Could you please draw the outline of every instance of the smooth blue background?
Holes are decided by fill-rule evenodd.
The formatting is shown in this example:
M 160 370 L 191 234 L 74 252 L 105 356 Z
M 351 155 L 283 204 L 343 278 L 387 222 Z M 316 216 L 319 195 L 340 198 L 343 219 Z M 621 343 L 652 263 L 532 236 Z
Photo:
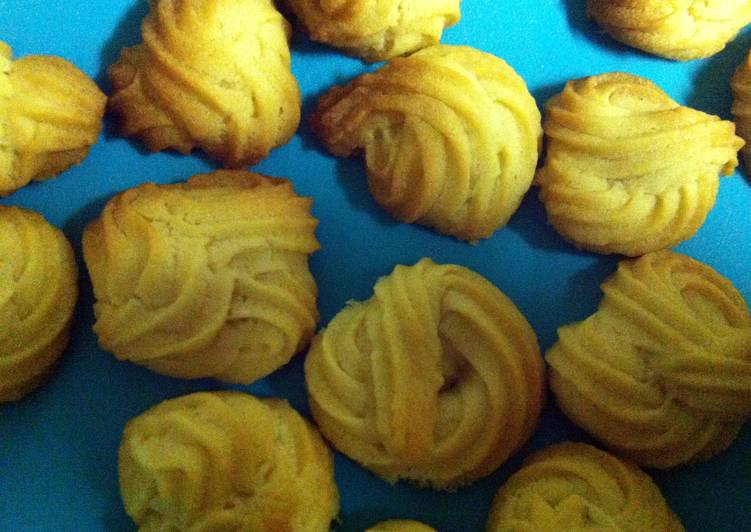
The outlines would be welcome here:
M 102 138 L 83 164 L 48 182 L 28 186 L 0 202 L 40 210 L 50 222 L 62 228 L 75 246 L 81 267 L 81 294 L 71 343 L 49 383 L 19 403 L 0 406 L 0 531 L 133 530 L 133 526 L 121 507 L 117 485 L 116 452 L 125 421 L 164 399 L 197 390 L 222 388 L 214 381 L 180 381 L 156 375 L 101 352 L 90 329 L 93 322 L 91 289 L 80 255 L 81 232 L 114 193 L 146 181 L 173 182 L 215 167 L 199 154 L 146 153 L 138 144 L 118 138 L 108 123 Z M 334 83 L 345 81 L 373 67 L 341 55 L 296 33 L 293 42 L 293 69 L 303 92 L 304 121 L 295 138 L 254 169 L 293 180 L 298 193 L 313 196 L 322 249 L 310 262 L 320 290 L 319 305 L 324 325 L 350 299 L 368 298 L 374 281 L 400 263 L 412 264 L 423 256 L 468 266 L 486 276 L 512 298 L 535 328 L 544 349 L 554 343 L 556 327 L 591 314 L 600 298 L 599 283 L 614 270 L 617 258 L 579 252 L 562 241 L 548 225 L 534 188 L 506 228 L 474 247 L 416 226 L 398 224 L 381 211 L 368 194 L 361 160 L 336 160 L 325 153 L 304 122 L 319 95 Z M 721 54 L 699 62 L 673 63 L 626 48 L 605 37 L 584 16 L 584 0 L 531 0 L 515 2 L 464 0 L 462 22 L 445 33 L 444 42 L 469 44 L 506 59 L 523 76 L 540 105 L 569 79 L 618 69 L 651 78 L 679 102 L 729 118 L 729 78 L 751 44 L 751 32 L 744 32 Z M 389 486 L 337 454 L 336 477 L 341 495 L 341 530 L 356 531 L 384 518 L 418 518 L 443 531 L 481 531 L 495 490 L 529 452 L 560 439 L 586 439 L 550 403 L 532 440 L 497 473 L 455 493 L 437 493 L 405 485 Z M 11 44 L 17 56 L 40 53 L 60 55 L 72 61 L 109 90 L 104 71 L 117 57 L 122 46 L 139 42 L 139 24 L 147 9 L 145 0 L 0 0 L 0 38 Z M 688 530 L 751 531 L 751 431 L 747 425 L 733 448 L 709 462 L 664 472 L 651 472 Z M 699 233 L 678 249 L 707 263 L 729 278 L 746 298 L 751 300 L 751 192 L 747 179 L 739 173 L 722 180 L 717 204 Z M 257 394 L 283 396 L 307 416 L 301 357 L 247 390 Z

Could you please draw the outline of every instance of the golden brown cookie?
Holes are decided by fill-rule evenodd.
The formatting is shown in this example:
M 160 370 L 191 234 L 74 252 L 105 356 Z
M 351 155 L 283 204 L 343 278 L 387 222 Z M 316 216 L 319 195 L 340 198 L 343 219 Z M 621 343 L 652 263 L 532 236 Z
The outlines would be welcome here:
M 383 61 L 439 43 L 444 28 L 457 24 L 460 18 L 460 0 L 285 0 L 305 30 L 313 40 L 329 44 L 342 49 L 347 53 L 371 61 Z
M 545 355 L 551 369 L 550 384 L 560 407 L 569 418 L 615 452 L 645 466 L 665 468 L 709 458 L 730 446 L 745 421 L 751 418 L 751 317 L 746 303 L 730 282 L 708 266 L 679 253 L 661 251 L 621 262 L 616 273 L 602 284 L 604 295 L 597 312 L 583 321 L 559 328 L 559 340 Z
M 114 89 L 108 107 L 120 120 L 121 134 L 140 138 L 152 152 L 173 147 L 184 154 L 198 147 L 228 167 L 239 167 L 256 163 L 265 157 L 271 149 L 287 142 L 295 132 L 300 119 L 300 92 L 290 69 L 289 25 L 276 10 L 271 0 L 149 0 L 150 10 L 141 26 L 143 43 L 123 50 L 120 59 L 108 70 Z
M 436 532 L 434 528 L 417 521 L 409 520 L 389 520 L 381 522 L 366 530 L 366 532 Z
M 544 167 L 538 171 L 536 180 L 551 223 L 562 236 L 579 247 L 600 253 L 617 253 L 634 256 L 676 245 L 692 236 L 703 223 L 715 201 L 719 183 L 718 174 L 730 175 L 738 164 L 737 152 L 744 144 L 736 135 L 733 123 L 678 104 L 649 80 L 626 73 L 609 73 L 567 82 L 563 91 L 546 103 L 543 125 L 547 142 L 547 153 Z
M 88 226 L 83 237 L 84 257 L 90 273 L 97 302 L 95 330 L 101 346 L 123 360 L 129 360 L 163 374 L 185 378 L 211 377 L 230 382 L 248 383 L 265 376 L 289 361 L 293 354 L 307 346 L 317 324 L 316 284 L 308 269 L 307 256 L 319 248 L 314 232 L 317 222 L 310 214 L 311 199 L 296 196 L 289 181 L 242 171 L 219 171 L 192 177 L 187 183 L 168 185 L 145 184 L 117 195 L 107 204 L 101 217 Z
M 304 365 L 311 410 L 325 437 L 341 451 L 390 483 L 404 478 L 437 489 L 449 489 L 469 483 L 492 472 L 528 439 L 537 424 L 543 399 L 544 371 L 535 333 L 513 303 L 486 279 L 459 265 L 437 265 L 427 258 L 412 266 L 397 266 L 392 273 L 376 282 L 372 299 L 345 307 L 314 339 Z
M 29 56 L 13 61 L 11 47 L 0 40 L 0 196 L 9 194 L 33 181 L 51 178 L 83 160 L 88 154 L 90 147 L 97 142 L 100 133 L 106 98 L 93 81 L 73 65 L 60 57 L 50 56 Z
M 78 291 L 77 282 L 77 269 L 72 249 L 62 232 L 52 226 L 40 215 L 30 210 L 0 205 L 0 402 L 18 400 L 44 381 L 69 341 L 69 331 Z
M 733 101 L 731 109 L 739 136 L 743 138 L 746 143 L 742 149 L 742 152 L 747 169 L 751 160 L 751 117 L 751 53 L 749 53 L 743 62 L 736 70 L 731 82 L 731 87 L 733 95 Z
M 442 45 L 425 49 L 407 58 L 396 58 L 375 73 L 363 75 L 344 87 L 335 87 L 321 99 L 312 120 L 315 131 L 333 154 L 346 157 L 363 150 L 367 168 L 369 188 L 377 202 L 397 219 L 431 227 L 442 233 L 471 241 L 488 237 L 507 222 L 531 184 L 536 165 L 541 132 L 539 112 L 522 79 L 501 59 L 472 48 Z
M 133 419 L 126 425 L 119 451 L 119 470 L 120 490 L 126 511 L 142 532 L 167 530 L 268 532 L 273 531 L 306 532 L 327 532 L 339 509 L 338 492 L 334 482 L 332 456 L 317 431 L 284 401 L 276 399 L 262 399 L 236 392 L 196 393 L 165 401 Z
M 567 442 L 553 445 L 531 456 L 520 470 L 510 477 L 498 492 L 493 503 L 486 528 L 486 532 L 559 532 L 563 531 L 592 532 L 614 531 L 627 532 L 683 532 L 684 528 L 677 517 L 669 508 L 655 483 L 635 465 L 622 461 L 608 453 L 586 444 Z
M 751 3 L 747 0 L 587 0 L 587 12 L 605 31 L 618 41 L 650 53 L 674 60 L 686 60 L 708 57 L 724 49 L 727 43 L 734 39 L 740 29 L 751 22 Z

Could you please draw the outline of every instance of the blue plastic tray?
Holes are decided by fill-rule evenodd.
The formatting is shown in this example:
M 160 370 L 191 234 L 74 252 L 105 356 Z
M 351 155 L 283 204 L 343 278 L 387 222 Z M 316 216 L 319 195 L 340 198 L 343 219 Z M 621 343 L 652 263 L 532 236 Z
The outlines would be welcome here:
M 162 377 L 117 359 L 98 348 L 94 337 L 91 289 L 80 254 L 81 232 L 114 193 L 146 181 L 174 182 L 215 166 L 200 155 L 148 154 L 137 144 L 118 138 L 108 124 L 102 137 L 83 164 L 46 183 L 32 184 L 0 202 L 35 209 L 64 230 L 76 249 L 81 267 L 81 295 L 70 345 L 48 384 L 17 404 L 0 406 L 0 531 L 132 530 L 134 526 L 122 509 L 117 485 L 116 452 L 125 422 L 161 400 L 194 391 L 221 388 L 213 381 L 183 381 Z M 563 241 L 547 224 L 536 190 L 531 191 L 509 225 L 478 245 L 471 246 L 419 227 L 396 223 L 377 206 L 367 192 L 363 166 L 360 160 L 337 160 L 326 154 L 303 120 L 299 133 L 254 170 L 291 179 L 299 193 L 314 197 L 313 213 L 321 222 L 317 233 L 323 247 L 310 262 L 320 290 L 319 306 L 324 325 L 351 299 L 368 298 L 375 280 L 399 263 L 412 264 L 422 257 L 466 265 L 490 279 L 514 301 L 532 324 L 544 349 L 553 344 L 558 326 L 590 315 L 600 298 L 599 283 L 614 270 L 617 258 L 579 252 Z M 570 79 L 619 69 L 651 78 L 679 102 L 728 118 L 730 105 L 729 77 L 751 45 L 751 32 L 742 33 L 723 53 L 705 60 L 675 64 L 622 46 L 602 35 L 584 14 L 584 0 L 529 0 L 518 2 L 464 0 L 462 21 L 444 34 L 444 43 L 468 44 L 503 57 L 523 76 L 540 105 Z M 335 473 L 341 496 L 342 531 L 359 531 L 379 520 L 398 517 L 419 519 L 443 531 L 482 531 L 493 493 L 528 453 L 555 441 L 586 438 L 561 415 L 550 400 L 534 438 L 495 474 L 455 493 L 438 493 L 401 484 L 389 486 L 338 454 Z M 63 56 L 95 78 L 108 91 L 105 72 L 123 47 L 140 41 L 140 22 L 147 10 L 146 0 L 0 0 L 0 38 L 12 45 L 16 56 L 44 53 Z M 668 501 L 689 530 L 734 531 L 751 530 L 751 431 L 747 426 L 730 450 L 706 463 L 653 474 Z M 716 206 L 697 235 L 677 249 L 707 263 L 729 278 L 746 298 L 751 301 L 751 189 L 745 177 L 738 173 L 722 180 Z M 373 67 L 343 56 L 296 33 L 293 42 L 293 69 L 303 92 L 305 118 L 314 108 L 318 96 L 332 84 L 348 80 Z M 307 416 L 301 357 L 247 390 L 259 395 L 283 396 Z

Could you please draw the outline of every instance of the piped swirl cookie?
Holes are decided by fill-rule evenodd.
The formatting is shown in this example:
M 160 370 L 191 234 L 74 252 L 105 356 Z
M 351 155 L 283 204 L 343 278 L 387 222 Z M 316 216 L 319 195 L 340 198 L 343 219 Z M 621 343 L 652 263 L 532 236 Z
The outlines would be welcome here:
M 684 528 L 677 517 L 669 508 L 655 483 L 635 465 L 622 461 L 608 453 L 586 444 L 565 442 L 548 447 L 528 458 L 521 469 L 510 477 L 498 492 L 493 503 L 486 528 L 486 532 L 505 532 L 520 531 L 549 532 L 570 531 L 683 532 Z
M 550 382 L 560 407 L 569 418 L 615 452 L 645 466 L 665 468 L 710 458 L 730 445 L 745 421 L 751 418 L 751 317 L 746 303 L 730 282 L 708 266 L 686 256 L 667 250 L 620 262 L 617 272 L 602 284 L 604 295 L 597 312 L 583 321 L 559 328 L 559 340 L 546 354 L 551 371 Z
M 539 111 L 523 80 L 501 59 L 468 47 L 442 45 L 425 49 L 407 58 L 396 58 L 375 73 L 363 75 L 343 87 L 335 87 L 320 99 L 318 109 L 312 118 L 312 126 L 332 154 L 343 157 L 364 151 L 370 190 L 376 201 L 394 217 L 404 222 L 421 224 L 461 239 L 472 241 L 488 237 L 507 222 L 531 184 L 536 165 L 541 132 Z
M 69 341 L 69 331 L 78 291 L 77 282 L 77 269 L 72 249 L 62 232 L 50 225 L 40 214 L 24 209 L 0 205 L 0 402 L 18 400 L 44 381 Z
M 315 338 L 305 361 L 305 373 L 312 413 L 325 437 L 344 453 L 389 482 L 405 479 L 441 490 L 465 485 L 492 472 L 528 439 L 537 424 L 543 398 L 544 372 L 535 333 L 513 303 L 486 279 L 459 265 L 437 265 L 425 258 L 413 266 L 397 266 L 390 275 L 377 281 L 372 299 L 345 307 Z
M 751 2 L 747 0 L 587 0 L 587 13 L 613 38 L 623 43 L 650 53 L 674 60 L 689 60 L 711 56 L 725 48 L 726 44 L 735 38 L 741 28 L 751 22 Z
M 678 104 L 649 80 L 625 73 L 610 73 L 567 82 L 563 91 L 546 103 L 543 125 L 547 142 L 547 154 L 544 167 L 539 170 L 536 179 L 550 222 L 562 236 L 581 248 L 601 253 L 617 253 L 634 256 L 676 245 L 692 236 L 702 224 L 714 204 L 719 184 L 718 174 L 730 175 L 738 164 L 737 152 L 745 143 L 736 135 L 733 123 Z
M 285 0 L 287 4 L 296 16 L 299 22 L 312 39 L 343 49 L 346 53 L 372 61 L 383 61 L 439 43 L 444 28 L 454 25 L 460 18 L 460 0 Z
M 293 532 L 328 532 L 339 508 L 338 493 L 334 482 L 332 456 L 317 431 L 284 401 L 276 399 L 262 399 L 236 392 L 193 393 L 165 401 L 133 419 L 126 425 L 119 451 L 119 477 L 121 494 L 126 511 L 142 531 L 191 530 L 234 530 L 246 532 L 288 531 Z
M 365 532 L 436 532 L 434 528 L 417 521 L 409 520 L 389 520 L 381 522 L 366 530 Z
M 0 40 L 0 195 L 7 195 L 35 180 L 48 179 L 79 163 L 88 155 L 90 147 L 96 143 L 100 133 L 106 98 L 93 81 L 68 61 L 56 56 L 29 56 L 13 61 L 11 48 Z
M 743 138 L 746 143 L 742 150 L 745 163 L 747 170 L 751 161 L 751 118 L 751 51 L 746 57 L 742 64 L 738 66 L 731 81 L 731 87 L 733 95 L 733 100 L 731 109 L 739 136 Z
M 84 257 L 90 273 L 96 298 L 94 329 L 103 348 L 114 353 L 120 359 L 135 362 L 162 374 L 185 378 L 213 377 L 227 382 L 248 383 L 265 376 L 281 366 L 310 341 L 318 319 L 316 304 L 317 287 L 308 267 L 307 256 L 319 248 L 314 232 L 317 222 L 310 214 L 311 199 L 296 196 L 289 181 L 242 171 L 221 171 L 193 176 L 187 183 L 168 185 L 146 184 L 123 192 L 108 202 L 101 217 L 87 227 L 83 240 Z
M 149 0 L 150 11 L 142 23 L 142 44 L 123 50 L 120 58 L 108 71 L 114 90 L 109 101 L 109 109 L 119 118 L 121 134 L 140 138 L 151 152 L 172 148 L 184 153 L 198 147 L 228 167 L 238 167 L 255 164 L 267 155 L 271 149 L 287 142 L 296 130 L 300 116 L 300 92 L 290 69 L 289 26 L 270 0 Z

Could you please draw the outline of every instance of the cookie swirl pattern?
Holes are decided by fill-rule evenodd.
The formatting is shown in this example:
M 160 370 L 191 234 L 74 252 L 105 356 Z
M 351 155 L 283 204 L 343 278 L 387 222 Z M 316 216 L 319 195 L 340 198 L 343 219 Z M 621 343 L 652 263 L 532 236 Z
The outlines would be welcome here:
M 747 0 L 587 0 L 587 12 L 608 33 L 616 40 L 644 51 L 674 60 L 689 60 L 711 56 L 724 49 L 727 43 L 735 38 L 741 28 L 751 22 L 751 2 Z
M 546 448 L 527 459 L 523 467 L 508 479 L 496 495 L 486 528 L 486 532 L 539 532 L 615 530 L 626 532 L 683 532 L 683 526 L 667 505 L 658 488 L 650 478 L 636 466 L 587 444 L 564 442 Z
M 130 421 L 126 426 L 119 451 L 119 475 L 121 491 L 126 510 L 142 532 L 173 530 L 240 530 L 248 532 L 284 531 L 297 532 L 327 532 L 338 511 L 338 494 L 333 478 L 333 460 L 330 452 L 315 429 L 304 421 L 284 400 L 260 399 L 236 392 L 194 393 L 163 402 Z
M 442 45 L 425 49 L 407 58 L 397 58 L 375 73 L 362 76 L 343 87 L 336 87 L 322 97 L 312 121 L 314 128 L 332 154 L 345 157 L 364 150 L 370 190 L 377 202 L 397 219 L 434 228 L 440 232 L 471 241 L 488 237 L 507 222 L 531 184 L 536 165 L 541 132 L 539 112 L 522 79 L 501 59 L 471 48 Z
M 48 179 L 79 163 L 88 155 L 90 147 L 96 143 L 100 133 L 106 98 L 93 81 L 72 64 L 59 57 L 49 56 L 29 56 L 13 61 L 11 48 L 0 40 L 0 195 L 7 195 L 35 180 Z
M 336 46 L 348 53 L 372 61 L 383 61 L 439 43 L 444 28 L 454 25 L 460 18 L 460 0 L 285 0 L 305 30 L 315 40 Z
M 159 373 L 184 378 L 212 377 L 230 382 L 249 383 L 277 369 L 308 344 L 317 324 L 316 284 L 308 268 L 307 256 L 319 248 L 314 232 L 317 222 L 310 214 L 311 199 L 297 196 L 288 181 L 242 171 L 220 171 L 194 176 L 186 184 L 162 185 L 146 184 L 119 194 L 108 203 L 101 217 L 86 229 L 83 240 L 84 256 L 94 285 L 96 322 L 94 328 L 101 346 L 122 359 L 141 364 Z
M 37 213 L 15 207 L 0 206 L 0 402 L 18 400 L 43 382 L 68 343 L 70 325 L 78 293 L 76 264 L 71 246 L 61 232 L 49 224 Z
M 715 202 L 719 183 L 718 174 L 730 175 L 738 164 L 737 152 L 744 144 L 736 135 L 733 123 L 678 104 L 649 80 L 625 73 L 610 73 L 567 82 L 564 91 L 547 102 L 543 126 L 547 142 L 547 154 L 544 167 L 538 171 L 536 180 L 551 223 L 561 235 L 579 247 L 601 253 L 617 253 L 634 256 L 675 245 L 691 237 L 703 223 Z
M 230 168 L 255 164 L 266 156 L 271 149 L 285 143 L 295 133 L 300 117 L 300 92 L 290 69 L 289 26 L 270 0 L 150 0 L 150 11 L 142 25 L 143 44 L 124 49 L 118 62 L 110 67 L 109 73 L 114 89 L 108 107 L 119 118 L 122 135 L 139 137 L 152 152 L 172 147 L 184 154 L 198 147 Z
M 346 307 L 316 336 L 306 359 L 305 370 L 311 409 L 322 432 L 338 449 L 391 483 L 404 478 L 439 489 L 449 489 L 471 482 L 492 472 L 529 438 L 537 424 L 543 397 L 544 371 L 535 334 L 513 303 L 484 278 L 459 265 L 438 265 L 425 258 L 412 267 L 399 266 L 375 285 L 372 299 Z
M 730 445 L 744 422 L 751 417 L 751 319 L 747 305 L 731 283 L 709 267 L 684 255 L 662 251 L 621 262 L 617 272 L 602 284 L 604 297 L 596 313 L 585 320 L 559 329 L 559 339 L 546 355 L 551 371 L 550 381 L 559 405 L 568 417 L 617 453 L 649 467 L 665 468 L 710 458 Z

